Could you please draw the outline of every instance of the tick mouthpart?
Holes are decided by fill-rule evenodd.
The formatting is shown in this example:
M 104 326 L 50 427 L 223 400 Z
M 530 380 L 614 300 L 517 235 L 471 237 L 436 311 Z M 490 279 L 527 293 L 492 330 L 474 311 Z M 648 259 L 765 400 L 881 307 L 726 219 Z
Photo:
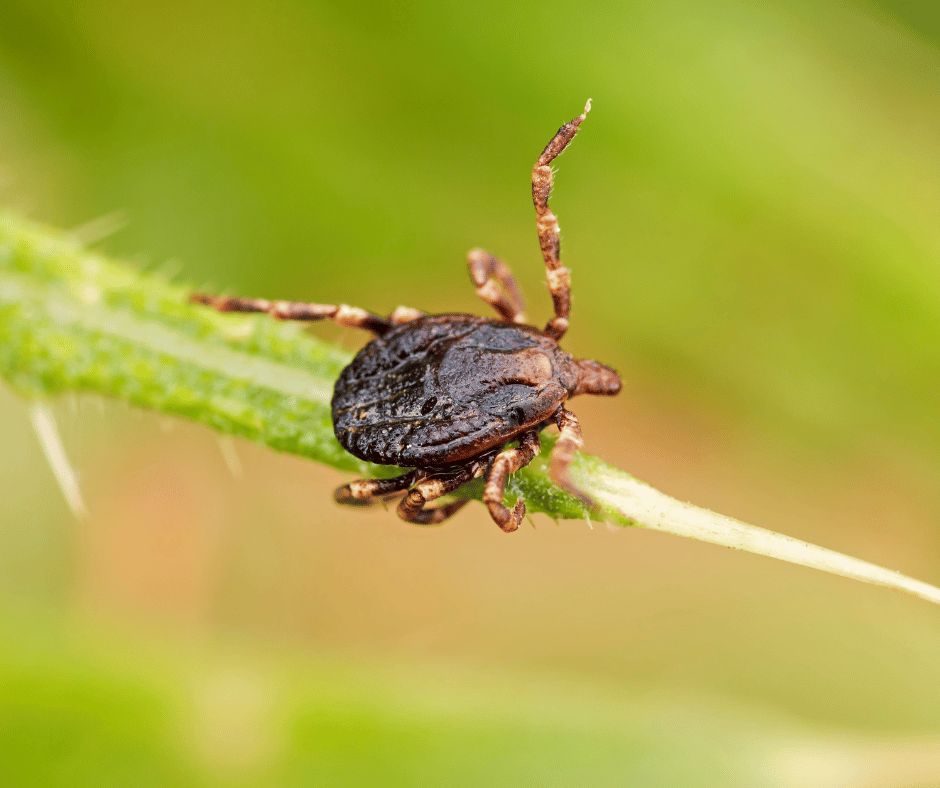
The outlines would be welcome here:
M 609 367 L 593 360 L 579 358 L 576 362 L 580 375 L 579 381 L 571 395 L 576 396 L 582 394 L 586 394 L 606 396 L 613 396 L 619 393 L 622 387 L 622 380 L 616 371 Z

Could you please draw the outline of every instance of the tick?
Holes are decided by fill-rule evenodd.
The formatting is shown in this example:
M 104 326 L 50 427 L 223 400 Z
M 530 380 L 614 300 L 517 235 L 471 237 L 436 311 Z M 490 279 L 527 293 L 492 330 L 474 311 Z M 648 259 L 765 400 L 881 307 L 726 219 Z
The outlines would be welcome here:
M 589 100 L 583 114 L 562 126 L 544 149 L 533 167 L 532 188 L 539 240 L 555 314 L 543 330 L 525 323 L 523 300 L 511 271 L 501 260 L 478 248 L 468 254 L 469 273 L 479 296 L 497 311 L 499 319 L 454 313 L 430 315 L 402 306 L 384 318 L 355 307 L 195 294 L 190 299 L 224 312 L 264 312 L 277 319 L 311 321 L 330 319 L 341 325 L 364 329 L 376 335 L 338 376 L 332 399 L 333 430 L 340 444 L 353 455 L 371 462 L 414 469 L 393 479 L 358 479 L 337 489 L 334 498 L 343 505 L 367 505 L 402 498 L 396 511 L 404 521 L 421 524 L 440 524 L 468 502 L 460 499 L 432 509 L 426 504 L 454 491 L 476 477 L 486 475 L 483 500 L 495 522 L 507 533 L 517 529 L 527 510 L 521 497 L 511 510 L 502 503 L 508 476 L 527 465 L 540 451 L 540 431 L 554 423 L 561 432 L 550 455 L 552 480 L 591 507 L 593 502 L 570 480 L 569 468 L 575 453 L 583 444 L 578 418 L 564 406 L 568 399 L 581 394 L 616 395 L 622 383 L 614 369 L 592 360 L 574 358 L 558 346 L 570 323 L 570 271 L 560 263 L 559 225 L 548 205 L 553 173 L 550 165 L 575 136 L 591 105 Z

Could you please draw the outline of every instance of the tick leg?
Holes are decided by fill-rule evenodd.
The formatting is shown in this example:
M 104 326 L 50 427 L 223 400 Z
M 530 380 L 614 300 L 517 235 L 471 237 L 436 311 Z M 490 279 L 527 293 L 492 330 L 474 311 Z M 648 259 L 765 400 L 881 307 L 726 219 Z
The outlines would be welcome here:
M 505 450 L 495 457 L 489 471 L 483 493 L 483 501 L 489 510 L 492 518 L 506 533 L 517 530 L 526 512 L 524 500 L 520 497 L 511 511 L 502 503 L 508 475 L 517 471 L 530 463 L 533 458 L 540 450 L 540 440 L 537 432 L 533 431 L 524 434 L 518 448 Z
M 461 499 L 439 507 L 430 509 L 421 509 L 407 516 L 403 513 L 408 497 L 398 507 L 399 516 L 407 522 L 423 525 L 436 525 L 442 523 L 455 514 L 469 502 L 469 499 Z
M 418 470 L 390 479 L 366 479 L 354 481 L 335 490 L 334 497 L 337 503 L 355 506 L 367 506 L 382 502 L 386 499 L 406 491 L 420 476 Z
M 575 136 L 590 107 L 590 99 L 580 116 L 562 126 L 545 148 L 533 167 L 532 194 L 537 216 L 537 227 L 540 246 L 547 270 L 547 280 L 553 302 L 555 317 L 546 324 L 545 332 L 559 341 L 567 330 L 570 307 L 570 271 L 561 264 L 560 255 L 559 224 L 556 217 L 549 208 L 548 203 L 553 177 L 551 163 L 567 146 Z
M 550 466 L 550 472 L 554 482 L 579 499 L 589 509 L 597 508 L 595 502 L 578 488 L 574 484 L 570 479 L 569 468 L 576 452 L 583 447 L 583 442 L 580 424 L 575 414 L 561 407 L 555 417 L 556 423 L 560 431 L 560 435 L 551 453 Z
M 327 319 L 332 320 L 341 326 L 359 328 L 368 330 L 379 336 L 387 332 L 392 325 L 390 321 L 359 308 L 346 305 L 330 305 L 222 296 L 214 297 L 199 292 L 190 296 L 190 301 L 207 305 L 221 312 L 262 312 L 280 320 L 317 321 Z
M 436 525 L 446 520 L 467 504 L 470 500 L 458 500 L 438 508 L 424 509 L 427 503 L 448 494 L 482 473 L 483 464 L 474 464 L 449 477 L 432 477 L 421 480 L 412 488 L 398 506 L 398 515 L 405 521 L 423 525 Z
M 470 275 L 480 297 L 489 304 L 507 321 L 517 323 L 525 323 L 524 302 L 515 279 L 509 268 L 499 259 L 482 249 L 472 249 L 467 258 Z M 502 292 L 497 283 L 502 285 Z
M 398 326 L 425 316 L 425 313 L 409 307 L 399 306 L 388 316 L 387 320 L 393 326 Z

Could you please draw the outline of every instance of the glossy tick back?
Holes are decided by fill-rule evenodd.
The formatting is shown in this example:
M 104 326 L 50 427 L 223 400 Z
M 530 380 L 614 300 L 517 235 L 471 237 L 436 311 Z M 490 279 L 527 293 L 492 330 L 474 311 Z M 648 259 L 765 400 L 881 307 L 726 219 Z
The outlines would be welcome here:
M 367 329 L 377 336 L 362 349 L 336 380 L 332 402 L 333 429 L 340 444 L 355 456 L 376 463 L 409 467 L 415 469 L 394 479 L 354 481 L 335 490 L 336 501 L 350 505 L 367 505 L 402 497 L 397 513 L 406 521 L 425 524 L 441 523 L 468 502 L 460 499 L 433 509 L 425 504 L 450 493 L 477 476 L 486 475 L 483 500 L 495 522 L 505 531 L 516 531 L 526 511 L 521 498 L 511 511 L 502 502 L 508 475 L 527 465 L 540 450 L 539 431 L 553 423 L 561 430 L 551 455 L 552 479 L 591 507 L 593 503 L 571 481 L 568 470 L 576 451 L 582 447 L 580 424 L 563 403 L 577 394 L 616 395 L 622 384 L 613 369 L 594 361 L 573 358 L 557 345 L 568 327 L 570 304 L 570 275 L 559 259 L 559 223 L 547 205 L 552 182 L 551 163 L 575 136 L 590 107 L 589 101 L 583 114 L 561 127 L 540 155 L 533 169 L 532 190 L 540 245 L 555 313 L 544 330 L 525 324 L 522 298 L 511 272 L 499 259 L 478 248 L 468 254 L 468 266 L 478 294 L 499 313 L 499 320 L 464 314 L 429 315 L 401 306 L 386 318 L 353 307 L 193 294 L 192 299 L 221 311 L 264 312 L 278 319 L 305 320 L 331 319 L 341 325 Z

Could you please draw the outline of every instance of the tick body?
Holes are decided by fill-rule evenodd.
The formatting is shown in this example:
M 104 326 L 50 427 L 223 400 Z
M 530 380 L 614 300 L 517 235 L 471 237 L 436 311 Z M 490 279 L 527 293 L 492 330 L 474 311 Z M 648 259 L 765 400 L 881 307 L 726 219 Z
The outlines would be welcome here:
M 338 488 L 334 496 L 340 504 L 367 505 L 401 498 L 397 511 L 404 520 L 427 525 L 443 522 L 468 502 L 460 499 L 432 509 L 426 505 L 479 476 L 486 475 L 483 500 L 495 522 L 505 531 L 516 531 L 526 511 L 521 498 L 511 510 L 502 503 L 508 475 L 527 465 L 540 449 L 539 432 L 554 423 L 561 432 L 550 457 L 553 480 L 589 505 L 594 505 L 572 482 L 567 470 L 582 442 L 579 421 L 564 405 L 569 398 L 580 394 L 615 395 L 622 385 L 617 373 L 600 363 L 571 357 L 557 344 L 567 330 L 570 307 L 570 274 L 560 261 L 558 221 L 547 205 L 552 179 L 551 162 L 574 137 L 590 106 L 589 101 L 584 113 L 560 128 L 533 167 L 532 191 L 537 217 L 537 228 L 555 314 L 543 330 L 525 323 L 522 298 L 510 270 L 498 259 L 479 248 L 468 253 L 469 270 L 478 294 L 498 312 L 498 319 L 462 314 L 429 315 L 401 306 L 386 318 L 353 307 L 193 294 L 192 299 L 222 311 L 265 312 L 278 319 L 309 320 L 331 319 L 340 324 L 370 330 L 375 336 L 342 372 L 333 390 L 332 413 L 335 435 L 345 450 L 370 462 L 414 468 L 395 479 L 363 479 Z

